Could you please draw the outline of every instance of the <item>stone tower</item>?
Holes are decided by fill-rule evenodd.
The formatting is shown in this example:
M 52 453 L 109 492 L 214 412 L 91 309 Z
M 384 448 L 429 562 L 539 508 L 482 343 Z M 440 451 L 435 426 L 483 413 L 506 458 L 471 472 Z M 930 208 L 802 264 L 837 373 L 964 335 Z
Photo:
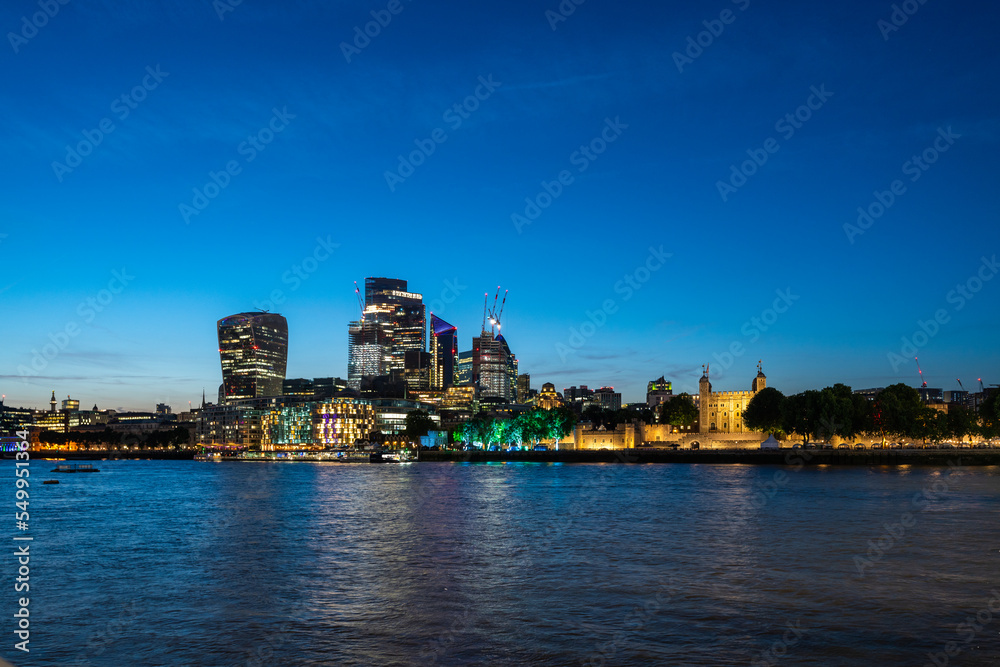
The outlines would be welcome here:
M 756 393 L 766 387 L 766 377 L 762 371 L 762 361 L 758 361 L 758 373 L 753 381 L 752 386 L 752 392 Z
M 711 398 L 711 384 L 709 378 L 709 365 L 703 366 L 703 375 L 699 382 L 699 429 L 701 433 L 708 433 L 710 429 L 710 421 L 709 417 L 710 413 L 709 406 Z

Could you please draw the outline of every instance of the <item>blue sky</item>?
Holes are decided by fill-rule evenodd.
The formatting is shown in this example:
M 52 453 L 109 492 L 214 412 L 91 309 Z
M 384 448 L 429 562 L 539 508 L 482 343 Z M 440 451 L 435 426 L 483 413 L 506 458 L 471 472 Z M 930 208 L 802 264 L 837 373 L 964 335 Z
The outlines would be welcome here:
M 703 363 L 710 363 L 716 389 L 747 389 L 761 358 L 772 385 L 790 393 L 843 381 L 856 387 L 917 382 L 909 339 L 932 386 L 1000 382 L 1000 280 L 986 280 L 1000 246 L 997 218 L 997 9 L 977 3 L 929 1 L 890 32 L 891 3 L 636 2 L 623 5 L 589 0 L 551 27 L 558 2 L 457 3 L 389 2 L 269 2 L 246 0 L 221 14 L 213 2 L 69 2 L 35 32 L 23 27 L 40 5 L 17 0 L 1 8 L 4 127 L 0 247 L 11 269 L 0 285 L 5 314 L 0 379 L 8 404 L 43 406 L 52 390 L 91 405 L 145 409 L 166 401 L 176 410 L 215 392 L 221 379 L 214 322 L 264 304 L 279 289 L 290 332 L 289 377 L 346 376 L 347 322 L 358 314 L 353 283 L 373 274 L 403 278 L 458 329 L 463 349 L 481 325 L 483 292 L 509 289 L 503 332 L 534 383 L 614 385 L 628 401 L 643 400 L 646 381 L 666 374 L 679 390 L 695 391 Z M 562 173 L 568 183 L 531 224 L 517 227 L 513 218 Z M 391 189 L 385 173 L 428 140 L 435 150 Z M 897 182 L 898 196 L 867 229 L 844 230 Z M 364 48 L 343 52 L 374 11 L 392 18 Z M 609 122 L 618 127 L 600 155 L 576 153 L 602 136 Z M 204 202 L 196 199 L 214 174 L 225 186 Z M 584 324 L 608 302 L 612 312 L 593 331 Z M 651 248 L 670 256 L 645 273 Z M 936 160 L 922 169 L 905 163 L 925 152 Z M 678 65 L 691 39 L 706 44 Z M 81 144 L 88 155 L 67 161 L 67 149 Z M 733 165 L 753 174 L 731 182 Z M 646 280 L 630 293 L 625 276 Z M 980 289 L 959 299 L 957 285 Z M 467 103 L 465 118 L 445 113 Z

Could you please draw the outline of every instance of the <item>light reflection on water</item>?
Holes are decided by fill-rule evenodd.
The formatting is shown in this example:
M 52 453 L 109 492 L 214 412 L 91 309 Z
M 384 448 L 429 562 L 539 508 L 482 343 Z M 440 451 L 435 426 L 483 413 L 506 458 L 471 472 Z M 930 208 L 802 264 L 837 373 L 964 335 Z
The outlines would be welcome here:
M 799 622 L 806 632 L 782 660 L 788 664 L 921 664 L 957 637 L 956 625 L 983 607 L 1000 582 L 1000 473 L 995 469 L 804 468 L 738 465 L 364 464 L 139 462 L 104 461 L 100 475 L 65 476 L 60 485 L 33 487 L 32 648 L 29 662 L 7 651 L 18 665 L 383 665 L 662 664 L 723 665 L 749 663 L 782 637 L 788 623 Z M 913 527 L 859 578 L 855 560 L 912 506 L 913 497 L 937 483 L 949 487 L 916 512 Z M 954 664 L 998 664 L 1000 614 L 954 660 Z

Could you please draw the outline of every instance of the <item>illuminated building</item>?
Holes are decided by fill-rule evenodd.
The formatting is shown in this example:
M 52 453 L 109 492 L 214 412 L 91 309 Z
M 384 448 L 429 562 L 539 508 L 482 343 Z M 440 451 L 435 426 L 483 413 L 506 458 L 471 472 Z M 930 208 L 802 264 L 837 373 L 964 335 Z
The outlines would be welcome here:
M 405 363 L 405 367 L 403 373 L 403 379 L 407 386 L 408 390 L 415 391 L 426 390 L 430 387 L 431 356 L 429 353 L 417 350 L 407 350 L 404 357 Z
M 431 357 L 430 368 L 430 389 L 443 390 L 455 384 L 456 374 L 458 370 L 457 328 L 431 313 L 431 327 L 430 350 Z
M 458 363 L 456 375 L 456 384 L 463 386 L 473 384 L 473 350 L 460 352 L 458 356 Z
M 479 397 L 484 398 L 494 397 L 514 402 L 516 395 L 517 361 L 503 336 L 498 334 L 495 338 L 492 332 L 483 330 L 481 336 L 473 338 L 472 373 L 472 380 L 477 389 Z
M 536 401 L 536 405 L 542 409 L 549 410 L 561 406 L 563 402 L 562 399 L 556 391 L 555 386 L 551 383 L 544 383 L 538 395 Z
M 288 339 L 287 321 L 282 315 L 258 312 L 237 314 L 219 320 L 217 326 L 223 381 L 223 397 L 225 401 L 281 395 L 286 370 Z
M 528 403 L 531 397 L 530 380 L 530 374 L 524 373 L 517 376 L 517 402 L 524 404 Z
M 621 394 L 614 391 L 613 387 L 603 387 L 594 391 L 592 396 L 601 408 L 609 410 L 621 410 Z
M 67 399 L 64 399 L 61 404 L 61 409 L 69 411 L 79 411 L 80 404 L 79 400 L 75 400 L 67 396 Z
M 352 389 L 360 389 L 362 377 L 388 375 L 393 371 L 403 372 L 405 368 L 405 355 L 407 351 L 426 351 L 425 309 L 421 294 L 408 292 L 406 280 L 377 277 L 367 277 L 365 283 L 365 302 L 361 320 L 349 324 L 348 382 Z
M 766 377 L 763 373 L 760 364 L 758 364 L 758 373 L 752 382 L 751 391 L 713 392 L 709 377 L 709 369 L 707 365 L 699 382 L 699 429 L 702 434 L 715 432 L 724 433 L 743 433 L 748 432 L 743 423 L 743 414 L 747 406 L 755 394 L 766 387 Z
M 0 434 L 11 433 L 25 429 L 33 424 L 33 414 L 31 410 L 23 408 L 15 408 L 4 405 L 4 399 L 0 399 Z
M 674 396 L 672 392 L 672 383 L 666 380 L 662 375 L 659 379 L 651 381 L 647 384 L 646 401 L 646 406 L 650 408 L 655 408 L 665 402 L 672 399 Z

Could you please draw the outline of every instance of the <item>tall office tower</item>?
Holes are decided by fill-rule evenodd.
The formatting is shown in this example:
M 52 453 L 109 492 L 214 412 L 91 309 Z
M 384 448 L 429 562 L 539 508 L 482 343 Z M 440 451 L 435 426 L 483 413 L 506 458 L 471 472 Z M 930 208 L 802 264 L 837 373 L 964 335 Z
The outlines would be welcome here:
M 288 332 L 286 319 L 278 314 L 262 312 L 236 314 L 219 320 L 217 326 L 223 381 L 223 397 L 226 401 L 240 399 L 281 395 L 287 360 Z
M 458 371 L 457 328 L 431 313 L 431 324 L 430 351 L 431 357 L 430 380 L 430 388 L 434 390 L 444 390 L 454 385 Z
M 473 362 L 473 349 L 458 353 L 458 361 L 456 373 L 456 384 L 459 386 L 468 386 L 473 385 L 473 376 L 472 372 Z
M 530 397 L 530 374 L 525 373 L 517 376 L 517 402 L 522 404 L 527 403 Z
M 516 395 L 517 361 L 502 335 L 495 338 L 492 332 L 483 330 L 481 336 L 473 338 L 472 371 L 472 380 L 477 389 L 478 397 L 497 397 L 513 401 Z
M 403 379 L 407 386 L 408 390 L 415 391 L 427 390 L 430 386 L 430 372 L 432 359 L 430 354 L 426 352 L 415 350 L 408 350 L 405 354 L 405 369 L 403 372 Z
M 349 324 L 349 382 L 353 388 L 359 388 L 362 376 L 387 375 L 394 370 L 402 373 L 405 369 L 405 355 L 407 351 L 426 351 L 426 331 L 425 308 L 420 294 L 408 292 L 406 280 L 377 277 L 368 277 L 365 282 L 365 302 L 361 320 Z M 373 344 L 379 347 L 378 364 L 376 369 L 371 358 Z
M 383 375 L 382 353 L 384 344 L 384 338 L 377 322 L 365 320 L 349 322 L 348 379 L 348 386 L 355 390 L 360 390 L 362 378 Z

